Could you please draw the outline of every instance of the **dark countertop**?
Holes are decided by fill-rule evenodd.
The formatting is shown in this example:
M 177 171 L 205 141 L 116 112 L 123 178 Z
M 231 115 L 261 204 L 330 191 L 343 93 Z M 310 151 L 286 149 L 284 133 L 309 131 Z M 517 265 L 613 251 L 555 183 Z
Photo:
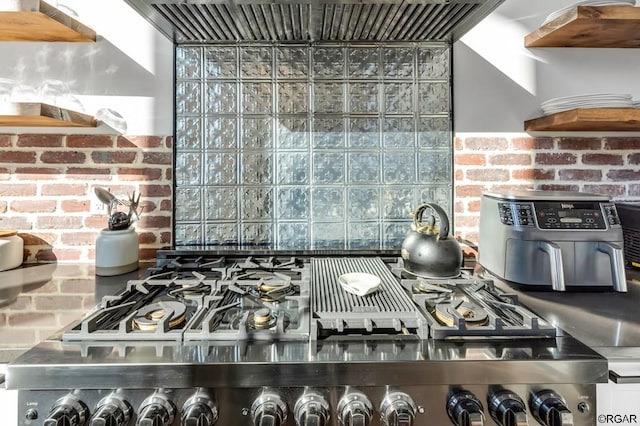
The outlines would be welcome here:
M 59 263 L 28 264 L 9 271 L 0 272 L 0 363 L 9 362 L 28 349 L 85 314 L 106 294 L 112 294 L 122 289 L 128 280 L 141 277 L 152 263 L 142 264 L 138 270 L 127 274 L 110 277 L 100 277 L 95 275 L 94 263 L 63 264 Z

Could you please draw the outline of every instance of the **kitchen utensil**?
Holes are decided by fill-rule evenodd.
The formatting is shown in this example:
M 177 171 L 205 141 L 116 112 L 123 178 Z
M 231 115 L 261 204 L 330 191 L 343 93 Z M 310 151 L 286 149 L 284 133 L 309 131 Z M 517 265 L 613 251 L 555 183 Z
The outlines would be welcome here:
M 21 265 L 23 261 L 23 254 L 24 242 L 22 238 L 18 236 L 16 230 L 5 230 L 0 232 L 0 271 L 3 271 L 15 268 Z
M 404 268 L 409 272 L 419 277 L 432 278 L 448 278 L 457 277 L 460 273 L 463 257 L 461 248 L 457 240 L 449 234 L 449 220 L 444 210 L 438 205 L 431 203 L 425 203 L 417 208 L 413 216 L 413 223 L 402 244 L 401 254 L 404 260 Z M 438 217 L 437 221 L 440 225 L 439 231 L 435 226 L 436 220 L 433 215 L 429 215 L 427 224 L 422 223 L 422 217 L 424 212 L 429 207 Z

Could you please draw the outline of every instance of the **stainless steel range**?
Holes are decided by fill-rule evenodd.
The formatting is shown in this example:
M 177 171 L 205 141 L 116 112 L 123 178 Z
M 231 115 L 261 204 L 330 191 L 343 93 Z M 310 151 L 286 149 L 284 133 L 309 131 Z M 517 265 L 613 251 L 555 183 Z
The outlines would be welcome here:
M 83 318 L 27 352 L 7 367 L 7 388 L 19 390 L 19 425 L 175 425 L 303 425 L 307 426 L 424 425 L 595 425 L 596 383 L 607 382 L 607 360 L 519 304 L 517 298 L 466 270 L 456 279 L 428 280 L 406 274 L 397 252 L 253 252 L 168 250 L 159 252 L 157 264 L 144 279 L 128 281 L 120 293 L 103 297 L 100 304 Z M 340 286 L 338 277 L 349 272 L 371 273 L 381 279 L 377 291 L 364 296 L 353 295 Z

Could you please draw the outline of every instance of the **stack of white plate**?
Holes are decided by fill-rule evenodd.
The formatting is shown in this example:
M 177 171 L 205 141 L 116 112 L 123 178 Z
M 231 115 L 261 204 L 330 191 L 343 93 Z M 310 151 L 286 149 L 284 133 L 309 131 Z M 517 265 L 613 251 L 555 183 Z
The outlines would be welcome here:
M 630 108 L 634 107 L 631 95 L 627 94 L 605 94 L 592 94 L 572 96 L 563 97 L 551 99 L 546 101 L 541 104 L 542 111 L 547 115 L 578 108 Z
M 543 23 L 542 26 L 562 15 L 577 6 L 635 6 L 636 0 L 585 0 L 583 1 L 579 1 L 568 6 L 560 9 L 550 14 Z
M 633 99 L 632 103 L 634 108 L 640 108 L 640 99 Z

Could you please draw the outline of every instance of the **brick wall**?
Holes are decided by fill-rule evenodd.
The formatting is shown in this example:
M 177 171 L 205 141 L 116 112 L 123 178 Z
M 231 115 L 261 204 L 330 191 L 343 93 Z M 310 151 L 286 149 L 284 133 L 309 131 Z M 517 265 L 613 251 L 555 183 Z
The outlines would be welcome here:
M 66 135 L 23 134 L 19 135 L 0 135 L 0 229 L 17 229 L 25 241 L 27 260 L 89 261 L 94 259 L 94 246 L 99 231 L 107 226 L 107 214 L 91 214 L 91 203 L 94 198 L 93 188 L 99 186 L 107 188 L 119 198 L 125 198 L 134 191 L 141 193 L 141 204 L 144 208 L 136 228 L 139 235 L 141 260 L 154 258 L 156 249 L 171 244 L 172 184 L 172 138 L 152 136 Z
M 640 201 L 640 137 L 589 138 L 561 137 L 557 138 L 547 137 L 484 137 L 459 135 L 455 141 L 455 186 L 454 201 L 456 233 L 473 242 L 478 242 L 478 229 L 481 194 L 486 191 L 512 189 L 569 190 L 605 194 L 617 200 Z

